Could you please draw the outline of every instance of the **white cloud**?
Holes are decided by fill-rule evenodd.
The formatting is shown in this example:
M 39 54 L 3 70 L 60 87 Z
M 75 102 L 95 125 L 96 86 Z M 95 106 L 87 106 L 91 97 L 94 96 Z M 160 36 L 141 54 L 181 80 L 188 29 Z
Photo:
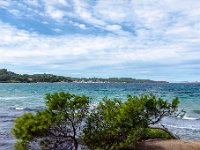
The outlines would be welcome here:
M 33 64 L 37 66 L 60 67 L 68 66 L 70 68 L 79 68 L 79 69 L 102 66 L 130 64 L 138 66 L 142 64 L 147 67 L 150 64 L 169 65 L 173 68 L 192 61 L 199 61 L 200 49 L 199 51 L 200 41 L 200 2 L 196 0 L 132 0 L 112 0 L 106 1 L 102 0 L 98 0 L 94 2 L 78 0 L 51 0 L 47 1 L 45 0 L 40 3 L 44 6 L 44 11 L 39 9 L 38 1 L 27 1 L 26 5 L 34 6 L 34 8 L 38 8 L 36 12 L 29 10 L 26 16 L 31 12 L 43 17 L 41 22 L 50 27 L 52 21 L 55 21 L 57 26 L 51 28 L 56 32 L 62 33 L 64 25 L 70 25 L 83 30 L 91 34 L 71 34 L 71 32 L 61 36 L 40 35 L 39 33 L 33 33 L 23 30 L 17 28 L 8 24 L 0 23 L 0 62 L 3 63 L 7 62 L 25 64 Z M 20 12 L 25 8 L 19 9 L 24 5 L 13 5 L 8 1 L 1 1 L 0 6 L 11 13 L 17 14 L 23 18 L 24 13 Z M 61 22 L 62 30 L 59 27 Z M 148 69 L 146 72 L 150 72 Z
M 29 63 L 33 65 L 46 65 L 59 62 L 63 62 L 63 64 L 67 66 L 69 62 L 71 67 L 81 68 L 81 67 L 85 68 L 106 65 L 111 65 L 125 63 L 136 63 L 140 62 L 146 63 L 151 62 L 170 63 L 174 64 L 179 63 L 185 60 L 188 60 L 196 58 L 200 52 L 190 53 L 187 57 L 183 57 L 186 53 L 185 49 L 180 44 L 178 45 L 170 44 L 172 45 L 157 45 L 154 43 L 148 47 L 142 46 L 143 42 L 139 40 L 134 41 L 131 37 L 120 37 L 111 35 L 103 36 L 72 35 L 56 37 L 51 37 L 41 36 L 37 34 L 33 34 L 22 30 L 19 30 L 13 27 L 6 24 L 1 23 L 1 27 L 0 31 L 2 34 L 0 41 L 0 51 L 1 55 L 0 57 L 1 63 L 5 62 L 9 62 L 13 63 L 17 62 L 22 64 L 28 60 Z M 172 61 L 168 62 L 169 58 Z
M 59 3 L 60 4 L 65 6 L 68 5 L 68 1 L 70 0 L 56 0 L 55 2 Z
M 38 0 L 25 0 L 25 2 L 29 5 L 33 6 L 38 7 L 40 4 Z
M 107 25 L 106 24 L 105 22 L 101 20 L 94 17 L 87 2 L 85 1 L 78 0 L 74 0 L 73 2 L 74 6 L 73 4 L 74 8 L 74 12 L 75 14 L 73 15 L 80 17 L 81 20 L 82 18 L 82 20 L 87 22 L 93 25 L 98 27 L 103 26 Z
M 102 0 L 99 0 L 94 7 L 95 15 L 97 17 L 100 19 L 101 17 L 101 19 L 106 21 L 109 22 L 121 23 L 122 22 L 133 21 L 134 17 L 134 11 L 131 5 L 130 1 L 124 0 L 126 1 L 118 0 L 110 0 L 106 1 Z
M 84 29 L 88 29 L 87 28 L 85 24 L 77 23 L 79 22 L 69 21 L 68 23 L 72 24 L 72 25 L 84 30 Z
M 78 27 L 82 29 L 86 29 L 86 25 L 84 24 L 77 24 Z M 75 25 L 76 25 L 76 24 L 75 23 Z
M 0 9 L 2 7 L 3 8 L 9 6 L 10 2 L 10 0 L 1 0 L 0 3 Z
M 121 26 L 117 25 L 108 25 L 106 28 L 109 30 L 114 31 L 121 30 Z
M 9 11 L 13 16 L 17 16 L 17 17 L 22 15 L 22 14 L 19 10 L 13 9 L 9 10 Z
M 62 32 L 62 30 L 58 28 L 54 28 L 56 29 L 53 29 L 53 31 L 58 32 Z
M 56 20 L 60 20 L 61 19 L 65 16 L 65 12 L 61 10 L 57 9 L 53 8 L 55 7 L 49 6 L 47 7 L 46 8 L 46 13 L 51 17 Z

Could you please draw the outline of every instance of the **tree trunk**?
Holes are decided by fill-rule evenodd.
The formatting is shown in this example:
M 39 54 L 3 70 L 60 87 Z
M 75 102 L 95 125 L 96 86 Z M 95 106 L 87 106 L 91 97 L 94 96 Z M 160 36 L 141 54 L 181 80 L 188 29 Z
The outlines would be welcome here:
M 74 150 L 78 150 L 78 143 L 76 139 L 74 139 Z

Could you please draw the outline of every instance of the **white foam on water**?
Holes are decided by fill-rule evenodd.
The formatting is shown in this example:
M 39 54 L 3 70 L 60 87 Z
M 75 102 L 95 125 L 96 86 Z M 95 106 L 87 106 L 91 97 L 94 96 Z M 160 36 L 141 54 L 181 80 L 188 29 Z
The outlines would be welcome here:
M 200 118 L 191 117 L 187 116 L 185 116 L 181 119 L 188 120 L 199 120 Z
M 18 107 L 14 108 L 17 110 L 24 110 L 24 108 Z
M 172 128 L 185 129 L 194 130 L 198 130 L 199 132 L 200 128 L 198 127 L 192 126 L 190 127 L 186 126 L 188 127 L 184 126 L 182 126 L 172 125 L 164 124 L 164 125 Z
M 31 98 L 29 97 L 0 97 L 0 100 L 13 100 L 22 99 Z

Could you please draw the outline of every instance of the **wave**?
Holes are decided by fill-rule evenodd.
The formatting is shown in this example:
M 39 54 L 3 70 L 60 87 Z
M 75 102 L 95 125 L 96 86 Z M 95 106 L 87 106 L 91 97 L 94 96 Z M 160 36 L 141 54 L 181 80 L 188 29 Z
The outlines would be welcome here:
M 22 99 L 31 98 L 29 97 L 0 97 L 0 100 L 13 100 Z
M 9 109 L 13 110 L 24 111 L 39 111 L 44 109 L 47 107 L 41 106 L 33 108 L 23 107 L 25 108 L 21 107 L 12 107 Z
M 191 117 L 187 116 L 185 116 L 181 119 L 186 120 L 200 120 L 200 118 Z
M 191 130 L 195 130 L 199 131 L 200 129 L 199 127 L 186 127 L 175 125 L 164 124 L 162 125 L 167 126 L 173 128 L 182 129 Z
M 18 107 L 14 108 L 17 110 L 24 110 L 24 108 Z

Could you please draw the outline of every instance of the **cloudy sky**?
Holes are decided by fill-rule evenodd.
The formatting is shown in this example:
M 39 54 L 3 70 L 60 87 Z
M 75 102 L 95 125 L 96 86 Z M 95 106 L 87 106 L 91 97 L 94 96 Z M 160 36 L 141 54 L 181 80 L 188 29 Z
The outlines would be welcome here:
M 51 73 L 59 75 L 79 77 L 127 77 L 174 81 L 200 81 L 200 0 L 98 0 L 0 0 L 0 68 L 5 68 L 20 73 L 26 73 L 30 74 L 37 73 Z

